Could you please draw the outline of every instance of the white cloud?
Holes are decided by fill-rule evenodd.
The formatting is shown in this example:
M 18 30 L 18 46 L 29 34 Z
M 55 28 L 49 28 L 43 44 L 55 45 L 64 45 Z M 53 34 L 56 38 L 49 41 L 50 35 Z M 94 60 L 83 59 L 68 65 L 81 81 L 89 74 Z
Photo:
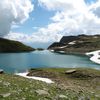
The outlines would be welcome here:
M 100 34 L 100 4 L 100 0 L 97 1 L 90 4 L 86 4 L 84 0 L 38 0 L 39 4 L 42 8 L 47 9 L 49 11 L 55 11 L 55 14 L 50 19 L 52 22 L 46 26 L 44 27 L 38 27 L 38 31 L 34 33 L 31 35 L 27 35 L 20 33 L 10 33 L 6 38 L 22 41 L 29 42 L 29 41 L 34 42 L 44 42 L 55 41 L 59 41 L 60 38 L 64 35 L 69 35 L 86 34 Z M 35 29 L 37 29 L 37 27 L 32 27 Z M 22 21 L 24 20 L 20 20 L 20 22 Z M 19 22 L 18 19 L 17 21 Z M 30 9 L 29 11 L 31 11 Z M 23 18 L 22 16 L 21 18 Z
M 93 3 L 90 7 L 90 9 L 95 15 L 96 16 L 100 18 L 100 0 L 97 1 L 99 2 Z
M 53 34 L 52 33 L 58 34 L 56 33 L 66 34 L 64 35 L 69 35 L 86 34 L 100 34 L 100 0 L 99 0 L 95 3 L 90 4 L 92 5 L 87 5 L 84 0 L 37 0 L 39 1 L 39 5 L 50 11 L 56 11 L 55 15 L 51 18 L 52 22 L 53 23 L 49 24 L 46 28 L 43 28 L 43 31 Z
M 39 5 L 42 7 L 44 7 L 48 9 L 49 10 L 54 10 L 59 11 L 57 10 L 62 11 L 62 10 L 65 11 L 63 10 L 68 11 L 75 9 L 74 8 L 78 10 L 76 11 L 82 11 L 83 9 L 83 12 L 86 8 L 86 6 L 84 0 L 37 0 L 39 1 Z M 80 8 L 82 9 L 79 9 Z
M 30 35 L 21 33 L 16 33 L 10 32 L 9 34 L 4 37 L 5 38 L 18 41 L 29 43 L 27 42 L 41 42 L 46 43 L 44 42 L 58 41 L 61 39 L 62 35 L 58 34 L 50 34 L 38 33 L 34 33 Z
M 33 10 L 33 6 L 30 0 L 4 0 L 0 1 L 0 36 L 4 36 L 4 35 L 9 33 L 10 29 L 14 23 L 14 25 L 17 24 L 22 23 L 27 19 L 29 18 L 29 13 Z

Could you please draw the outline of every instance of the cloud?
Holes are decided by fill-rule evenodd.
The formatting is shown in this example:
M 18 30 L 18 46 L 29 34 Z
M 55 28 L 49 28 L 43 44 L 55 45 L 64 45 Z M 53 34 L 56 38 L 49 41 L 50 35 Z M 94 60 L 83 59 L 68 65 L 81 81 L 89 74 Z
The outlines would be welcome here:
M 85 4 L 84 0 L 75 0 L 77 1 L 73 0 L 51 0 L 53 1 L 49 0 L 38 0 L 39 2 L 39 4 L 40 6 L 45 8 L 49 10 L 54 10 L 59 11 L 57 10 L 61 11 L 64 10 L 62 11 L 67 10 L 65 11 L 73 10 L 75 8 L 76 9 L 77 8 L 77 10 L 79 10 L 79 11 L 84 9 Z M 81 6 L 81 9 L 78 9 L 79 7 L 80 8 Z
M 27 42 L 25 43 L 32 42 L 38 42 L 42 43 L 55 41 L 59 41 L 61 39 L 62 35 L 58 34 L 51 34 L 39 33 L 35 33 L 28 35 L 30 34 L 19 33 L 15 33 L 11 32 L 5 36 L 3 37 L 5 38 L 18 41 L 23 42 Z
M 59 41 L 62 36 L 65 35 L 70 35 L 87 34 L 100 34 L 100 0 L 98 0 L 95 2 L 90 3 L 90 4 L 85 2 L 85 0 L 38 0 L 39 6 L 44 9 L 45 9 L 50 12 L 55 12 L 55 14 L 50 18 L 51 22 L 52 23 L 50 23 L 44 27 L 32 27 L 37 30 L 36 32 L 30 35 L 28 35 L 20 33 L 12 33 L 12 32 L 5 37 L 7 38 L 21 41 L 30 42 L 44 42 L 55 41 Z M 23 22 L 23 20 L 23 18 L 24 20 L 28 17 L 25 17 L 26 15 L 25 13 L 25 15 L 24 18 L 22 17 L 21 17 L 22 19 L 20 20 L 19 20 L 20 18 L 14 19 L 13 22 Z M 27 15 L 32 10 L 32 7 L 30 11 L 29 9 Z M 20 2 L 22 1 L 24 0 L 20 0 Z M 25 0 L 28 1 L 30 0 Z M 22 15 L 23 16 L 23 13 Z
M 9 33 L 10 29 L 11 29 L 12 25 L 14 25 L 22 23 L 27 19 L 29 18 L 29 13 L 33 10 L 33 6 L 30 0 L 4 0 L 0 1 L 0 35 L 1 37 Z
M 48 0 L 37 0 L 39 1 L 39 5 L 44 8 L 48 10 L 49 11 L 54 11 L 56 12 L 54 16 L 51 18 L 52 22 L 53 23 L 51 23 L 45 28 L 43 28 L 43 31 L 48 32 L 52 34 L 53 33 L 57 34 L 59 33 L 65 35 L 69 35 L 86 34 L 100 34 L 100 0 L 99 0 L 96 2 L 91 4 L 87 4 L 84 0 L 52 0 L 54 1 Z
M 100 0 L 97 1 L 99 2 L 93 3 L 90 7 L 90 9 L 95 15 L 96 16 L 99 18 L 100 18 Z

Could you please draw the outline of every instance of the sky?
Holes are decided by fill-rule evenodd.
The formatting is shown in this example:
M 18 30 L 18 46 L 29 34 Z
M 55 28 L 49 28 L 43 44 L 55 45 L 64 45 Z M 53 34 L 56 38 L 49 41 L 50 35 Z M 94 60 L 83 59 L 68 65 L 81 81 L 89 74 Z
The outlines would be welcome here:
M 100 0 L 4 0 L 0 1 L 0 37 L 3 37 L 8 39 L 17 40 L 22 42 L 33 43 L 37 42 L 42 43 L 53 42 L 58 41 L 60 40 L 62 36 L 66 35 L 66 36 L 70 35 L 87 34 L 91 35 L 96 34 L 100 34 Z

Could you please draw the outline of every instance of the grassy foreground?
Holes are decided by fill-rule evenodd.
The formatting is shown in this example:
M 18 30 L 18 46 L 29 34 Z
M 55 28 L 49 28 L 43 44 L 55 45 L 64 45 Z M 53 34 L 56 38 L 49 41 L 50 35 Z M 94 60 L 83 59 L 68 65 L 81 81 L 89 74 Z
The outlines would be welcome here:
M 42 69 L 31 69 L 29 74 L 27 75 L 32 76 L 32 75 L 37 76 L 46 77 L 51 79 L 56 83 L 51 84 L 47 84 L 47 83 L 30 79 L 27 79 L 19 76 L 8 74 L 0 74 L 0 100 L 100 100 L 100 70 L 86 69 L 75 69 L 75 71 L 74 73 L 66 74 L 65 72 L 73 69 L 57 68 L 44 68 Z

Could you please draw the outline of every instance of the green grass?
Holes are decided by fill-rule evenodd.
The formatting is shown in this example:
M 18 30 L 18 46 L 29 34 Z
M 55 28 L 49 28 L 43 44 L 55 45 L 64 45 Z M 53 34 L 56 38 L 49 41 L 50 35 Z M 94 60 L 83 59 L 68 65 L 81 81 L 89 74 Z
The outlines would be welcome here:
M 77 71 L 76 75 L 79 72 L 84 74 L 93 76 L 92 78 L 88 78 L 86 77 L 85 79 L 81 77 L 72 77 L 72 74 L 68 75 L 65 74 L 65 71 L 70 69 L 62 68 L 43 68 L 38 69 L 35 69 L 34 73 L 35 73 L 35 76 L 41 75 L 42 72 L 45 73 L 44 75 L 48 74 L 47 75 L 46 77 L 50 77 L 52 75 L 47 73 L 53 73 L 51 74 L 55 76 L 50 78 L 54 81 L 56 82 L 53 84 L 48 84 L 44 82 L 34 80 L 30 79 L 28 79 L 18 76 L 10 74 L 0 74 L 0 100 L 79 100 L 79 98 L 84 98 L 81 100 L 100 100 L 100 71 L 91 69 L 80 69 L 82 68 L 76 69 Z M 36 91 L 38 90 L 43 90 L 47 92 L 49 94 L 47 95 L 43 94 L 39 95 Z M 63 95 L 67 98 L 62 98 L 58 96 Z M 11 94 L 5 97 L 4 98 L 4 94 L 8 94 L 9 93 Z M 40 72 L 36 74 L 35 72 L 38 72 L 38 71 Z

